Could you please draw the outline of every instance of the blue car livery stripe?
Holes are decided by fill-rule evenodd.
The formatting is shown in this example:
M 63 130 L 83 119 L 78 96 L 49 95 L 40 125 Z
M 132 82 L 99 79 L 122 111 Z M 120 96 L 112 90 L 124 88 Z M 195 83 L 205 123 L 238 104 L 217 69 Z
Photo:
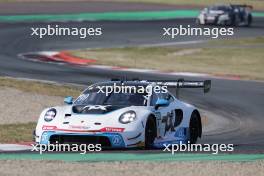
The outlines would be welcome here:
M 125 146 L 125 144 L 123 138 L 120 134 L 116 133 L 107 133 L 93 134 L 75 133 L 60 133 L 53 131 L 45 131 L 41 136 L 40 144 L 49 144 L 50 139 L 52 135 L 71 135 L 88 136 L 100 136 L 107 137 L 111 143 L 111 147 L 114 148 L 124 148 Z

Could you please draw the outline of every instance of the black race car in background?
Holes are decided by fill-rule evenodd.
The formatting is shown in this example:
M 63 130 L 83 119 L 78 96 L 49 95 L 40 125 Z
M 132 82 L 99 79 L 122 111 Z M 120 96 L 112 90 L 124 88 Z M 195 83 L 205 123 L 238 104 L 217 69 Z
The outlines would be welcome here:
M 251 10 L 252 12 L 252 7 L 247 5 L 235 5 L 229 4 L 231 5 L 214 5 L 203 9 L 200 13 L 196 20 L 197 25 L 198 24 L 205 25 L 209 24 L 218 25 L 242 26 L 250 26 L 252 23 L 252 17 Z

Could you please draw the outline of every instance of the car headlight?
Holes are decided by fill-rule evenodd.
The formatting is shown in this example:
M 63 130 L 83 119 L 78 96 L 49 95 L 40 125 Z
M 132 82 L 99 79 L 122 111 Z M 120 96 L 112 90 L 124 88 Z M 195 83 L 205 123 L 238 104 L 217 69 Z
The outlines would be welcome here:
M 52 108 L 53 109 L 48 110 L 44 116 L 44 119 L 46 122 L 50 122 L 51 121 L 55 118 L 56 114 L 56 109 Z
M 131 122 L 135 120 L 136 118 L 136 113 L 133 111 L 128 111 L 124 113 L 120 116 L 119 121 L 121 123 L 126 124 Z
M 218 18 L 225 20 L 229 19 L 229 15 L 225 14 L 222 15 Z

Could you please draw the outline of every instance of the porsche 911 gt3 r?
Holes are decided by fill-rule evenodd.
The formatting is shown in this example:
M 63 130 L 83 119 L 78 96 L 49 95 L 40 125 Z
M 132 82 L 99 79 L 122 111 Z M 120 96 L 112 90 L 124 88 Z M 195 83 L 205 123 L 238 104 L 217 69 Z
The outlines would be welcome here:
M 179 89 L 182 88 L 203 88 L 205 93 L 209 91 L 211 83 L 209 80 L 203 81 L 186 81 L 182 80 L 174 81 L 142 81 L 137 80 L 133 81 L 111 81 L 98 83 L 90 86 L 74 101 L 72 97 L 66 97 L 65 100 L 66 105 L 47 108 L 41 114 L 38 121 L 35 132 L 35 142 L 39 144 L 59 143 L 62 144 L 100 144 L 104 147 L 115 148 L 129 148 L 133 147 L 158 148 L 162 148 L 166 144 L 187 143 L 196 143 L 197 139 L 202 136 L 202 126 L 200 114 L 197 108 L 176 98 L 172 93 L 165 91 L 162 87 Z M 110 86 L 128 86 L 138 88 L 143 86 L 143 91 L 139 92 L 112 92 L 106 95 L 106 89 Z M 159 92 L 153 90 L 163 90 Z
M 196 20 L 196 23 L 204 25 L 208 24 L 221 25 L 245 26 L 250 26 L 252 22 L 252 15 L 251 13 L 252 7 L 247 5 L 235 5 L 231 4 L 229 5 L 214 5 L 203 9 L 199 15 Z

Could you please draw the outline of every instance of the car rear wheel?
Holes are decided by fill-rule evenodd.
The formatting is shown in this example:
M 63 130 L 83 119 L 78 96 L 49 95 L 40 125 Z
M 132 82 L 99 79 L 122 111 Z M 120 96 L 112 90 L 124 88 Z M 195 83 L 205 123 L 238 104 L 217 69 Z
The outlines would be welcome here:
M 231 22 L 232 26 L 236 26 L 234 27 L 238 26 L 238 19 L 237 15 L 233 15 L 231 18 Z
M 147 121 L 145 129 L 145 149 L 151 149 L 153 146 L 153 144 L 157 134 L 156 129 L 156 124 L 154 118 L 149 118 Z
M 201 25 L 201 21 L 198 17 L 195 22 L 197 25 Z
M 189 125 L 190 135 L 190 139 L 189 139 L 191 144 L 195 144 L 196 143 L 199 136 L 200 127 L 199 122 L 199 117 L 197 113 L 193 113 L 191 117 L 190 123 Z
M 250 14 L 247 19 L 247 23 L 246 26 L 249 27 L 251 26 L 252 22 L 252 16 Z

